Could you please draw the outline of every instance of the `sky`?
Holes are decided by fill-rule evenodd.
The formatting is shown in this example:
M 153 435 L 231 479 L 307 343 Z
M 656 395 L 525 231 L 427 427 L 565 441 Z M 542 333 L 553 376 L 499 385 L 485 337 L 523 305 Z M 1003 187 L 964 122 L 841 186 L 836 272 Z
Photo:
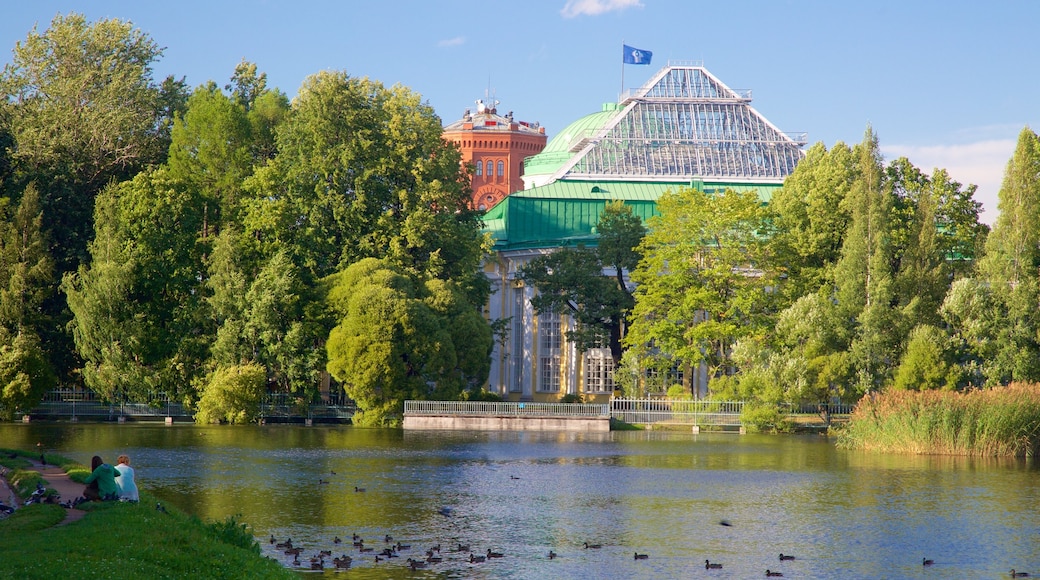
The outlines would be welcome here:
M 223 86 L 243 59 L 257 64 L 271 85 L 294 97 L 305 78 L 322 70 L 338 70 L 391 85 L 401 84 L 422 95 L 446 124 L 458 119 L 476 100 L 489 96 L 500 101 L 498 112 L 512 111 L 518 120 L 542 123 L 551 138 L 573 121 L 616 100 L 620 92 L 640 86 L 669 61 L 698 61 L 731 89 L 752 90 L 752 106 L 785 133 L 807 132 L 810 144 L 860 143 L 868 126 L 876 132 L 886 161 L 904 156 L 928 174 L 938 166 L 962 184 L 977 184 L 976 199 L 983 203 L 982 222 L 994 223 L 1000 182 L 1021 130 L 1040 127 L 1040 43 L 1037 39 L 1040 3 L 1030 0 L 875 0 L 871 2 L 836 2 L 832 0 L 745 0 L 739 3 L 695 0 L 531 0 L 527 2 L 420 0 L 179 0 L 173 3 L 150 0 L 0 0 L 0 64 L 11 63 L 11 49 L 37 25 L 42 33 L 57 14 L 82 13 L 91 21 L 106 18 L 128 20 L 166 49 L 154 68 L 155 78 L 184 77 L 192 88 L 212 80 Z M 622 43 L 653 52 L 650 66 L 622 65 Z

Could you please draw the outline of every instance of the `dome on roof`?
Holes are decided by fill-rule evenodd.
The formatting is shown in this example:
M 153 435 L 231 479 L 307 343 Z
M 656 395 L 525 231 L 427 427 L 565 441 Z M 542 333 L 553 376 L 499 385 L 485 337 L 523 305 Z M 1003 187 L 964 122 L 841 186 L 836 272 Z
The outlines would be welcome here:
M 587 115 L 573 122 L 552 138 L 542 152 L 525 160 L 524 171 L 525 187 L 529 188 L 538 185 L 544 184 L 546 178 L 552 175 L 568 160 L 574 155 L 574 147 L 606 126 L 620 111 L 615 103 L 606 103 L 601 111 Z

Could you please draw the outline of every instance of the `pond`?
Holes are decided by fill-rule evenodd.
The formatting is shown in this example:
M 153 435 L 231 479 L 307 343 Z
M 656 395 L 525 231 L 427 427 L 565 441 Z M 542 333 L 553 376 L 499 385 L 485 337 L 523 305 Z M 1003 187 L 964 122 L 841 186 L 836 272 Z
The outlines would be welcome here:
M 0 446 L 33 449 L 41 441 L 46 449 L 87 464 L 95 452 L 111 462 L 120 452 L 131 455 L 140 488 L 209 522 L 237 514 L 253 528 L 265 553 L 291 566 L 291 558 L 268 542 L 270 535 L 304 547 L 303 560 L 322 549 L 354 557 L 350 571 L 325 573 L 344 578 L 697 578 L 753 578 L 778 569 L 788 578 L 1005 578 L 1011 568 L 1040 574 L 1040 472 L 1031 461 L 875 454 L 840 450 L 826 437 L 632 431 L 596 434 L 513 432 L 422 432 L 348 427 L 258 426 L 235 427 L 140 424 L 33 423 L 0 425 Z M 406 557 L 418 558 L 439 543 L 443 561 L 418 572 L 407 568 Z M 388 561 L 376 562 L 373 555 L 387 547 L 386 536 L 412 546 Z M 461 542 L 476 553 L 503 552 L 504 558 L 469 564 L 468 553 L 453 551 Z M 361 553 L 350 541 L 356 533 L 373 552 Z M 705 570 L 705 560 L 722 563 L 723 569 Z M 779 562 L 779 553 L 795 555 L 794 561 Z M 936 560 L 933 567 L 922 567 L 924 557 Z M 603 546 L 585 550 L 584 542 Z

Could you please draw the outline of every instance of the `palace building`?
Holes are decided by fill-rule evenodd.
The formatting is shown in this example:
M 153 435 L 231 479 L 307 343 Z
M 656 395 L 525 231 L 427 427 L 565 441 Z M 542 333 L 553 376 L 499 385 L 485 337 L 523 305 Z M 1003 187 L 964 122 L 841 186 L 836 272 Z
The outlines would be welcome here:
M 445 127 L 443 131 L 443 138 L 456 143 L 461 150 L 463 163 L 473 165 L 472 188 L 473 192 L 472 207 L 484 211 L 493 207 L 508 195 L 523 188 L 522 172 L 525 159 L 539 153 L 544 149 L 547 139 L 544 128 L 538 124 L 514 120 L 512 110 L 504 116 L 497 114 L 498 101 L 494 100 L 487 104 L 478 99 L 475 114 L 467 109 L 461 119 Z
M 486 315 L 492 320 L 508 320 L 507 336 L 494 347 L 488 389 L 512 401 L 554 401 L 568 394 L 581 394 L 586 401 L 603 401 L 614 393 L 613 362 L 608 348 L 580 352 L 566 341 L 565 333 L 572 323 L 563 313 L 536 313 L 529 302 L 534 292 L 518 278 L 518 269 L 531 259 L 564 247 L 597 244 L 596 224 L 606 203 L 620 199 L 645 221 L 655 213 L 657 199 L 665 192 L 691 186 L 706 192 L 753 189 L 766 202 L 803 157 L 806 134 L 784 134 L 751 106 L 751 92 L 731 89 L 698 63 L 669 63 L 638 89 L 576 121 L 555 136 L 540 153 L 524 160 L 521 178 L 527 188 L 499 198 L 500 188 L 480 199 L 486 205 L 485 228 L 494 238 L 495 257 L 485 263 L 485 271 L 494 289 Z M 707 379 L 702 368 L 690 381 L 696 394 L 705 394 Z M 470 117 L 474 127 L 489 117 Z

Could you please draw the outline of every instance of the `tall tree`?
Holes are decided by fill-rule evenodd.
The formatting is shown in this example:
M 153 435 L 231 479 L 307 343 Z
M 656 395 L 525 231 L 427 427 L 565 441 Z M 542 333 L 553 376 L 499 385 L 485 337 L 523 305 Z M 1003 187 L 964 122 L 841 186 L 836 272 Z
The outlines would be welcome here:
M 295 262 L 301 266 L 308 279 L 320 279 L 364 257 L 388 257 L 414 275 L 463 280 L 473 291 L 472 302 L 482 305 L 489 288 L 478 266 L 486 248 L 477 214 L 468 207 L 468 185 L 457 148 L 442 142 L 440 120 L 418 95 L 399 85 L 388 89 L 378 82 L 355 78 L 340 72 L 323 72 L 306 79 L 277 135 L 279 154 L 249 180 L 252 196 L 245 222 L 246 233 L 258 241 L 262 254 L 271 255 L 279 248 L 290 248 Z
M 71 270 L 86 259 L 86 244 L 91 237 L 94 197 L 109 181 L 126 179 L 149 164 L 161 161 L 166 146 L 156 147 L 157 133 L 163 125 L 161 87 L 152 80 L 152 65 L 163 53 L 150 37 L 127 22 L 108 18 L 89 24 L 82 14 L 57 15 L 44 33 L 33 29 L 25 40 L 16 43 L 12 59 L 0 75 L 0 90 L 13 104 L 11 128 L 17 145 L 14 156 L 22 184 L 36 180 L 60 272 Z
M 96 218 L 97 234 L 90 246 L 92 264 L 66 276 L 62 284 L 74 317 L 72 328 L 77 348 L 85 360 L 84 379 L 90 388 L 110 398 L 122 395 L 146 401 L 160 392 L 193 398 L 192 381 L 200 375 L 205 340 L 201 332 L 200 305 L 202 298 L 202 256 L 206 249 L 201 236 L 205 206 L 186 185 L 172 178 L 163 167 L 138 174 L 133 180 L 109 187 L 98 199 Z
M 841 257 L 835 268 L 835 279 L 839 306 L 845 316 L 856 319 L 856 329 L 851 349 L 852 363 L 856 373 L 856 381 L 861 391 L 880 388 L 898 361 L 899 333 L 902 323 L 892 306 L 894 301 L 893 274 L 894 255 L 892 218 L 895 209 L 891 191 L 884 183 L 883 167 L 876 134 L 869 127 L 863 141 L 856 149 L 859 176 L 846 202 L 851 218 L 850 228 L 843 245 Z
M 631 324 L 625 342 L 630 354 L 646 365 L 665 372 L 673 367 L 706 365 L 709 377 L 720 376 L 730 365 L 731 346 L 742 337 L 761 332 L 772 300 L 766 289 L 775 285 L 768 249 L 764 241 L 769 235 L 769 213 L 755 191 L 709 194 L 684 187 L 677 192 L 664 195 L 657 202 L 661 215 L 650 219 L 649 232 L 640 247 L 643 258 L 631 276 L 636 283 L 636 303 L 630 317 Z M 691 389 L 690 372 L 685 372 L 686 388 Z
M 775 255 L 777 267 L 786 274 L 786 280 L 779 288 L 791 300 L 829 285 L 833 277 L 833 267 L 840 257 L 851 216 L 845 201 L 858 177 L 858 167 L 852 150 L 842 142 L 837 142 L 828 152 L 821 142 L 810 148 L 805 157 L 785 181 L 783 187 L 773 195 L 770 204 L 775 215 L 776 233 L 770 242 Z
M 1026 381 L 1040 381 L 1040 313 L 1037 308 L 1040 298 L 1040 196 L 1040 137 L 1026 127 L 1020 134 L 1015 151 L 1007 166 L 999 195 L 1000 214 L 986 243 L 986 254 L 979 264 L 980 275 L 989 285 L 1000 308 L 1000 320 L 997 326 L 995 365 L 988 378 L 993 382 Z
M 597 224 L 598 239 L 596 247 L 563 248 L 535 259 L 521 267 L 520 275 L 524 282 L 535 287 L 539 292 L 532 300 L 532 305 L 538 313 L 552 311 L 570 314 L 577 323 L 577 329 L 568 332 L 567 338 L 581 351 L 600 346 L 609 346 L 616 369 L 621 361 L 625 321 L 634 304 L 634 297 L 624 277 L 638 265 L 640 257 L 638 247 L 647 231 L 641 220 L 623 201 L 607 202 Z

